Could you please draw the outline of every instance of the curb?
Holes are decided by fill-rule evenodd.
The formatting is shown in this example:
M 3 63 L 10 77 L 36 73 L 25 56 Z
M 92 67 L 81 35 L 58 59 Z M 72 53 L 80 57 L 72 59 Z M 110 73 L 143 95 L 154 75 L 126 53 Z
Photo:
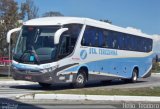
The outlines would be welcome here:
M 16 96 L 16 99 L 23 100 L 43 100 L 41 99 L 46 100 L 84 100 L 99 101 L 103 101 L 101 100 L 106 101 L 131 101 L 136 102 L 134 101 L 138 102 L 136 101 L 143 102 L 160 102 L 160 97 L 148 96 L 116 96 L 118 95 L 111 96 L 95 95 L 84 95 L 68 94 L 32 94 L 28 95 Z
M 37 83 L 26 81 L 16 80 L 18 81 L 14 80 L 0 80 L 0 85 L 6 85 L 11 84 L 24 85 L 35 84 Z
M 150 75 L 160 75 L 160 73 L 153 73 Z

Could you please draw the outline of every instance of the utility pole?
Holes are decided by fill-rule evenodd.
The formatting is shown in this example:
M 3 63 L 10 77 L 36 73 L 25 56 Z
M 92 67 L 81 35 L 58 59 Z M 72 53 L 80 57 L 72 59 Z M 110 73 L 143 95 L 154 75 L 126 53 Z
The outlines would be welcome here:
M 8 73 L 8 77 L 10 77 L 11 73 L 11 62 L 10 64 L 11 57 L 10 59 L 11 53 L 10 55 L 11 51 L 10 53 L 11 49 L 11 46 L 9 41 L 9 48 L 8 46 L 9 52 L 9 60 Z

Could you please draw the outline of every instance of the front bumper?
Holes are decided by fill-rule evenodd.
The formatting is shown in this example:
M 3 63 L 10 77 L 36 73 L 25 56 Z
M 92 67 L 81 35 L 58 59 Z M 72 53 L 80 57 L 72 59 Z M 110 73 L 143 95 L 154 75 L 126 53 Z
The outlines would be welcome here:
M 75 77 L 75 74 L 72 73 L 70 74 L 57 75 L 57 74 L 56 70 L 55 70 L 51 72 L 43 73 L 39 72 L 23 70 L 20 70 L 12 68 L 12 73 L 11 73 L 13 78 L 16 80 L 23 80 L 35 82 L 48 83 L 52 84 L 55 83 L 66 83 L 73 82 L 73 78 Z

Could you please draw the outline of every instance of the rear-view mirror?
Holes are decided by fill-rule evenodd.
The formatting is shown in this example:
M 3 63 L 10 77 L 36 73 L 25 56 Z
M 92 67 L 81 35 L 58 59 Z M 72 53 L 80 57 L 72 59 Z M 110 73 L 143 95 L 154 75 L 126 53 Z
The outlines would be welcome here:
M 63 33 L 69 29 L 67 28 L 62 28 L 58 30 L 57 30 L 54 37 L 54 44 L 58 44 L 60 39 L 60 37 L 62 34 Z

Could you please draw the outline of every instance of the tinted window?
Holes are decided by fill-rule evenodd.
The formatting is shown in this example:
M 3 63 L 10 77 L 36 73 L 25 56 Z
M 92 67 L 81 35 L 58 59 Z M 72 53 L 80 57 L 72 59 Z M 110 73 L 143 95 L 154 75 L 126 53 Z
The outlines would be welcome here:
M 90 46 L 97 47 L 101 47 L 105 46 L 105 40 L 102 29 L 91 27 L 86 27 L 86 29 L 83 36 L 82 43 L 83 46 Z
M 98 47 L 105 47 L 106 46 L 105 37 L 103 33 L 103 30 L 101 29 L 97 29 L 98 42 Z
M 59 51 L 58 58 L 60 59 L 72 53 L 76 44 L 78 37 L 80 33 L 80 31 L 82 27 L 82 25 L 78 24 L 70 24 L 68 25 L 63 26 L 69 29 L 67 30 L 69 31 L 64 32 L 61 37 L 59 47 Z
M 138 36 L 127 34 L 119 32 L 114 32 L 116 31 L 102 29 L 94 27 L 91 27 L 87 26 L 83 36 L 82 43 L 83 46 L 89 46 L 98 47 L 102 47 L 114 49 L 125 50 L 133 51 L 146 52 L 150 52 L 152 49 L 152 40 L 150 39 Z
M 111 31 L 106 31 L 105 29 L 104 33 L 106 37 L 105 40 L 106 38 L 106 46 L 107 48 L 111 48 L 112 49 L 114 45 L 113 44 L 114 39 L 113 36 L 113 32 Z

